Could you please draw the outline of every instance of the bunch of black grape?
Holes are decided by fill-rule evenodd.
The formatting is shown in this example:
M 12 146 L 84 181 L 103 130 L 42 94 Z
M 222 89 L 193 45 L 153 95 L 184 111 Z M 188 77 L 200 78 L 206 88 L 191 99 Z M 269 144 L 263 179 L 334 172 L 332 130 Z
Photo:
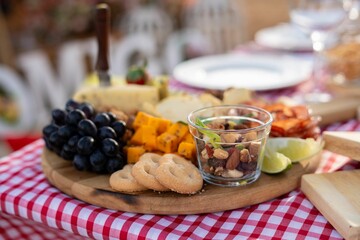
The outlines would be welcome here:
M 55 108 L 52 112 L 52 122 L 43 128 L 43 136 L 47 148 L 66 160 L 72 161 L 75 168 L 81 171 L 85 170 L 100 173 L 112 173 L 122 168 L 126 163 L 126 158 L 124 154 L 123 148 L 126 144 L 122 139 L 126 131 L 126 124 L 122 121 L 117 120 L 115 114 L 108 112 L 96 113 L 91 104 L 87 103 L 79 103 L 70 99 L 65 106 L 65 110 Z

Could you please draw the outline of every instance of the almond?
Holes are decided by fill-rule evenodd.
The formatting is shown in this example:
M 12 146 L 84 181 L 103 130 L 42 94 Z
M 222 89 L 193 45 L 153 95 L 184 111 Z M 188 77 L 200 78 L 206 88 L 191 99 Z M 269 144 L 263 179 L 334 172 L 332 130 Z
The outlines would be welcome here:
M 239 150 L 235 148 L 235 149 L 228 159 L 226 163 L 226 167 L 227 169 L 232 170 L 234 169 L 239 165 L 240 161 L 240 150 Z

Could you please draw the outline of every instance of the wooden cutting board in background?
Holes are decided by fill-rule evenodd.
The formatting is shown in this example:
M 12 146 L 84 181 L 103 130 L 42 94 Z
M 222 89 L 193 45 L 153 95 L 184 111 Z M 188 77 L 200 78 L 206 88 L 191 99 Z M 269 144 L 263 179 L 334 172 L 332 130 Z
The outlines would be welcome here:
M 308 174 L 302 176 L 301 185 L 301 189 L 304 193 L 314 205 L 334 227 L 345 239 L 360 239 L 360 168 L 359 170 L 339 171 L 339 172 L 319 174 Z M 360 160 L 360 132 L 324 132 L 323 137 L 325 141 L 325 149 L 349 157 L 353 159 Z
M 325 149 L 338 154 L 346 156 L 355 160 L 356 160 L 360 161 L 360 132 L 337 131 L 324 131 L 323 134 L 323 139 L 325 142 Z
M 358 114 L 358 110 L 360 106 L 360 96 L 349 96 L 345 97 L 344 96 L 335 98 L 329 102 L 321 103 L 311 103 L 307 105 L 311 110 L 313 116 L 321 116 L 320 124 L 322 126 L 337 122 L 348 120 L 354 118 L 356 118 Z
M 349 171 L 341 171 L 332 173 L 316 174 L 307 174 L 302 177 L 301 185 L 301 189 L 307 197 L 314 205 L 334 227 L 345 239 L 360 239 L 360 170 L 353 170 Z

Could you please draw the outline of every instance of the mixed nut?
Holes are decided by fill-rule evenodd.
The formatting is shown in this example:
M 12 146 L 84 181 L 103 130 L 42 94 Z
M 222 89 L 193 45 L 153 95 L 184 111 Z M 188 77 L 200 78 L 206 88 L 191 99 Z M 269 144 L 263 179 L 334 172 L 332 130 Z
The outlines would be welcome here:
M 204 173 L 227 178 L 241 178 L 254 174 L 259 166 L 258 161 L 261 151 L 262 141 L 265 141 L 265 129 L 246 131 L 247 129 L 262 125 L 258 122 L 249 120 L 225 118 L 227 119 L 217 119 L 211 121 L 196 119 L 196 123 L 202 130 L 198 130 L 198 135 L 196 138 L 199 162 L 200 166 Z M 239 131 L 239 129 L 246 130 L 244 131 Z

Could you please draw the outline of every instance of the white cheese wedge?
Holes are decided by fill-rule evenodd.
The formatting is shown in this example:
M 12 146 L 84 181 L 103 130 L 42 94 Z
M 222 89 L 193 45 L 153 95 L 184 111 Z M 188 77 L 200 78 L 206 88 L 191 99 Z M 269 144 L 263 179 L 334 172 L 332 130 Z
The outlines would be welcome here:
M 253 93 L 251 90 L 239 88 L 232 88 L 227 90 L 226 90 L 223 95 L 223 104 L 226 105 L 232 105 L 242 103 L 248 101 L 250 101 L 253 97 Z
M 174 122 L 180 121 L 187 122 L 187 117 L 192 111 L 197 110 L 202 108 L 221 104 L 221 101 L 209 94 L 202 94 L 199 96 L 194 96 L 185 94 L 183 95 L 177 95 L 168 97 L 164 99 L 157 104 L 155 108 L 156 115 L 157 115 L 170 120 Z
M 138 85 L 125 85 L 123 86 L 95 87 L 84 88 L 75 93 L 73 97 L 74 100 L 80 102 L 87 102 L 93 105 L 95 109 L 99 110 L 114 109 L 120 110 L 126 113 L 131 114 L 143 109 L 143 105 L 146 103 L 156 105 L 159 101 L 159 95 L 157 87 Z

